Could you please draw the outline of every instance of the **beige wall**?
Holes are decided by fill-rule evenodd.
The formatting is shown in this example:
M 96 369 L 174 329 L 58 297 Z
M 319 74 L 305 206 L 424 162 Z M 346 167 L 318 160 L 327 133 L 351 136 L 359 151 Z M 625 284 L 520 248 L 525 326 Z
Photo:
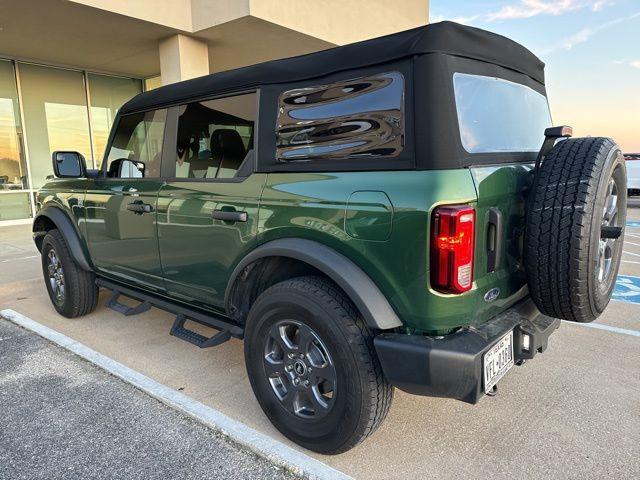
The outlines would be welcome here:
M 193 33 L 197 33 L 224 23 L 249 16 L 270 22 L 334 44 L 344 44 L 412 28 L 427 23 L 429 0 L 238 0 L 70 0 L 73 2 Z
M 180 34 L 171 37 L 160 42 L 159 48 L 161 72 L 162 84 L 165 85 L 188 79 L 206 75 L 210 73 L 209 66 L 208 46 L 206 42 Z
M 240 18 L 250 15 L 250 0 L 191 0 L 192 31 L 196 32 Z
M 333 0 L 311 1 L 289 0 L 251 0 L 251 15 L 335 44 L 341 45 L 413 28 L 428 23 L 429 0 Z
M 70 0 L 71 2 L 81 4 L 158 24 L 190 32 L 192 31 L 192 13 L 191 6 L 192 0 Z M 233 0 L 226 0 L 232 3 Z

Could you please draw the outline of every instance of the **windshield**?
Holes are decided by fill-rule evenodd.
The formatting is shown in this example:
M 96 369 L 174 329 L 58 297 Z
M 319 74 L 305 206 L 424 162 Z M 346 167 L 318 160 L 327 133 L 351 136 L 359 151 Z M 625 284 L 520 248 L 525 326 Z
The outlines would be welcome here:
M 534 152 L 539 150 L 544 139 L 544 130 L 551 125 L 551 118 L 547 100 L 545 96 L 524 85 L 493 77 L 457 73 L 453 75 L 456 106 L 462 144 L 465 150 L 470 153 L 513 152 Z

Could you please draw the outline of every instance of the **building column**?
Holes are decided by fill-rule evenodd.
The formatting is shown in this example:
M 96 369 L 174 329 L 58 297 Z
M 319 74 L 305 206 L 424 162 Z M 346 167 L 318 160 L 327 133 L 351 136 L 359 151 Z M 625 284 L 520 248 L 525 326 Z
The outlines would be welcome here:
M 162 84 L 165 85 L 176 82 L 209 74 L 209 65 L 208 44 L 195 38 L 180 34 L 175 35 L 160 42 L 159 47 L 160 64 Z

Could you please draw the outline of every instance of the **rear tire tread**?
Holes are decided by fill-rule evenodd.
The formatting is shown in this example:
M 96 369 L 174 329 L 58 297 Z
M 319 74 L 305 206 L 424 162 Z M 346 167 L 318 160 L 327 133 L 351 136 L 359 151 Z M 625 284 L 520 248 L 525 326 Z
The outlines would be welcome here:
M 609 138 L 577 138 L 562 141 L 547 154 L 537 173 L 536 183 L 530 195 L 527 213 L 527 231 L 525 243 L 525 262 L 530 292 L 538 308 L 547 315 L 574 321 L 591 321 L 601 313 L 589 301 L 590 293 L 589 264 L 591 256 L 590 247 L 591 223 L 600 219 L 594 218 L 596 206 L 593 200 L 596 196 L 600 177 L 603 173 L 609 151 L 617 146 Z

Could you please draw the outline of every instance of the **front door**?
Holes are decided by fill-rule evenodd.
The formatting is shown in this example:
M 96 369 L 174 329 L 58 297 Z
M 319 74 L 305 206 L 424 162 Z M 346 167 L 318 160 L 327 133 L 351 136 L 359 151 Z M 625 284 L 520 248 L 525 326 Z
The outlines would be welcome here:
M 256 92 L 187 104 L 180 107 L 176 135 L 174 161 L 162 169 L 167 179 L 160 191 L 158 201 L 158 240 L 167 293 L 177 299 L 194 305 L 223 311 L 225 287 L 235 265 L 252 247 L 257 233 L 259 200 L 267 175 L 253 173 L 254 149 L 253 142 L 257 103 Z
M 100 274 L 139 287 L 161 293 L 165 291 L 159 255 L 156 219 L 158 193 L 163 183 L 160 179 L 160 168 L 167 110 L 126 115 L 121 117 L 113 135 L 102 176 L 94 181 L 93 187 L 88 189 L 85 199 L 87 235 L 89 248 L 93 262 Z

